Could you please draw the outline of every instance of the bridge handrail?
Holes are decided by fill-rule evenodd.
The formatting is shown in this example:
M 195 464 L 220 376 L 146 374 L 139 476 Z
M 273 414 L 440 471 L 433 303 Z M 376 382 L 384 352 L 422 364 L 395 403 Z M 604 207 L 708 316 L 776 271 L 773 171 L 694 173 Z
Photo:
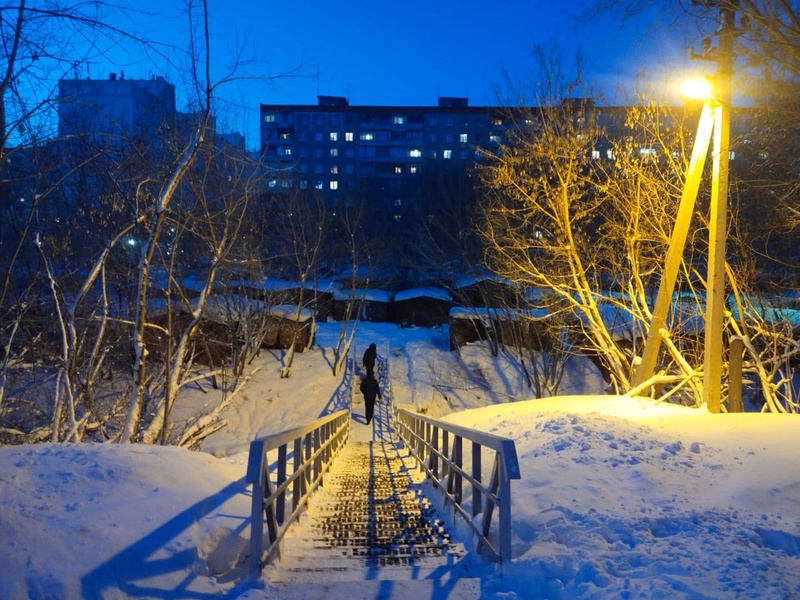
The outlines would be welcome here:
M 396 431 L 421 467 L 443 493 L 445 502 L 451 504 L 456 512 L 462 516 L 478 538 L 477 552 L 485 544 L 495 558 L 502 562 L 511 559 L 511 496 L 510 479 L 520 479 L 520 470 L 514 441 L 511 439 L 445 422 L 398 408 L 395 412 Z M 482 480 L 482 448 L 487 448 L 495 452 L 491 475 L 486 486 Z M 463 479 L 472 487 L 472 505 L 471 516 L 462 505 L 462 493 Z M 471 469 L 468 473 L 463 466 L 463 439 L 472 442 L 471 451 L 472 461 Z M 498 509 L 499 540 L 495 546 L 489 538 L 495 505 Z M 483 514 L 479 524 L 475 524 L 476 518 L 483 510 Z
M 345 409 L 321 418 L 307 425 L 254 440 L 250 444 L 246 479 L 246 483 L 253 484 L 250 536 L 251 555 L 249 572 L 252 579 L 259 577 L 262 567 L 275 553 L 280 558 L 280 543 L 290 525 L 295 521 L 306 505 L 311 494 L 322 484 L 323 476 L 329 469 L 332 461 L 347 441 L 350 425 L 350 409 Z M 271 478 L 267 453 L 274 450 L 278 451 L 275 480 Z M 291 486 L 291 515 L 285 519 L 286 501 L 286 491 Z M 293 450 L 293 469 L 291 474 L 287 474 L 288 448 L 291 443 Z M 267 523 L 268 543 L 265 549 L 264 523 Z

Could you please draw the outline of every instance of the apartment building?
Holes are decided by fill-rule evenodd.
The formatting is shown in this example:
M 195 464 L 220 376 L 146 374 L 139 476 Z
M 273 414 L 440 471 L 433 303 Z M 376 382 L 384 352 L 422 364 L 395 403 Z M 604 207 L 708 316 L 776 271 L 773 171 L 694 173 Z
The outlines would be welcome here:
M 353 106 L 343 97 L 319 96 L 317 105 L 261 105 L 261 152 L 275 175 L 268 185 L 276 191 L 289 188 L 319 191 L 331 205 L 346 199 L 348 195 L 370 192 L 375 199 L 395 204 L 403 202 L 403 196 L 411 193 L 426 170 L 435 166 L 461 168 L 471 167 L 480 156 L 477 148 L 496 147 L 502 136 L 503 127 L 495 109 L 484 107 L 469 107 L 467 98 L 441 97 L 437 106 Z
M 175 86 L 158 75 L 148 79 L 126 79 L 123 72 L 118 75 L 110 72 L 108 79 L 62 79 L 58 85 L 58 137 L 75 136 L 88 136 L 95 141 L 103 140 L 108 144 L 113 144 L 115 140 L 154 140 L 167 131 L 173 130 L 176 124 L 176 114 Z

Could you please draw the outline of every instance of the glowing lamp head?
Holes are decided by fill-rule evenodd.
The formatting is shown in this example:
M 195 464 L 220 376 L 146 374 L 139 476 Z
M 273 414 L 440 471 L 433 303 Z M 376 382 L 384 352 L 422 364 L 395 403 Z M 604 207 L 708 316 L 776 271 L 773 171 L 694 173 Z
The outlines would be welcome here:
M 707 79 L 693 79 L 684 82 L 680 87 L 680 91 L 683 96 L 688 99 L 699 100 L 707 100 L 713 97 L 713 92 L 711 82 Z

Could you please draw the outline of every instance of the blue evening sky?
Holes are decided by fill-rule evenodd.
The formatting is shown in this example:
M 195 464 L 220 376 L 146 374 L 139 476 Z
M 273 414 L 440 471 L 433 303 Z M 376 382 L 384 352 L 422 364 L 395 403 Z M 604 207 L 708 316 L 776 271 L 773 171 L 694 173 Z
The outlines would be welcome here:
M 536 79 L 537 69 L 530 53 L 537 44 L 556 48 L 565 68 L 573 69 L 577 51 L 584 56 L 586 79 L 604 92 L 606 104 L 622 104 L 630 100 L 642 74 L 649 83 L 664 91 L 667 77 L 677 76 L 697 67 L 686 59 L 686 45 L 699 46 L 699 34 L 680 32 L 687 19 L 677 21 L 663 13 L 658 2 L 635 20 L 622 21 L 611 13 L 587 23 L 574 19 L 582 2 L 547 2 L 539 0 L 464 0 L 444 2 L 437 0 L 406 0 L 400 3 L 377 0 L 286 0 L 282 2 L 250 0 L 210 0 L 213 65 L 214 78 L 219 78 L 240 57 L 239 75 L 253 78 L 231 83 L 220 89 L 218 106 L 220 129 L 241 131 L 246 135 L 248 148 L 258 147 L 258 104 L 316 104 L 316 94 L 346 96 L 352 105 L 436 105 L 438 96 L 467 96 L 471 106 L 496 105 L 509 94 L 504 73 L 523 87 Z M 177 86 L 179 110 L 187 107 L 189 92 L 185 53 L 189 25 L 181 2 L 142 0 L 136 6 L 146 13 L 133 13 L 119 25 L 163 44 L 163 54 L 145 54 L 128 49 L 110 62 L 102 58 L 85 66 L 95 79 L 124 69 L 126 78 L 142 78 L 161 74 Z

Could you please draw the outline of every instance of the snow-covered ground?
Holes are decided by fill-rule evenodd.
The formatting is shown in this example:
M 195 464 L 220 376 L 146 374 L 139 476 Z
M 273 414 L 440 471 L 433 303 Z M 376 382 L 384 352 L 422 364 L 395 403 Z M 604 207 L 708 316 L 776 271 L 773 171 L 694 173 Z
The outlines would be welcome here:
M 762 599 L 800 598 L 800 417 L 792 415 L 710 415 L 703 411 L 634 399 L 602 396 L 598 375 L 578 360 L 569 365 L 564 392 L 583 395 L 530 401 L 513 365 L 475 345 L 449 353 L 446 331 L 361 323 L 357 338 L 359 350 L 372 341 L 390 359 L 395 399 L 433 415 L 516 439 L 523 479 L 513 482 L 513 560 L 500 573 L 489 569 L 481 584 L 485 598 L 619 598 Z M 205 441 L 202 452 L 147 446 L 41 444 L 0 448 L 0 599 L 269 597 L 270 586 L 247 587 L 245 580 L 250 500 L 244 481 L 247 445 L 253 437 L 293 427 L 340 406 L 343 398 L 339 380 L 330 375 L 331 351 L 339 324 L 321 324 L 317 350 L 296 356 L 291 379 L 279 379 L 282 353 L 264 352 L 251 383 L 225 414 L 228 426 Z M 203 401 L 200 394 L 183 398 L 182 412 Z

